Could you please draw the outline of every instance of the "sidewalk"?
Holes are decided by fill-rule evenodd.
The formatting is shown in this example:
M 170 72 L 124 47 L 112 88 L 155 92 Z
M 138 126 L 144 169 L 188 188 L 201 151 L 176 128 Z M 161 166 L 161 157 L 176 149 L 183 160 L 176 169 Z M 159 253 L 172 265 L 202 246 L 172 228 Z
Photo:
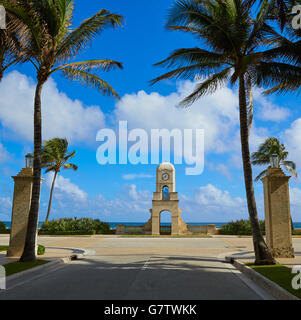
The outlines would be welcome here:
M 235 258 L 244 263 L 254 262 L 255 258 L 253 250 L 252 237 L 240 237 L 242 238 L 231 236 L 217 236 L 225 242 L 229 244 L 236 251 L 239 251 L 231 256 Z M 281 258 L 277 258 L 276 261 L 280 264 L 284 265 L 291 268 L 295 265 L 301 265 L 301 238 L 296 236 L 293 240 L 293 245 L 295 252 L 295 259 Z
M 46 250 L 44 256 L 38 256 L 38 259 L 49 260 L 55 260 L 60 258 L 69 257 L 74 254 L 83 253 L 83 250 L 87 248 L 95 243 L 100 241 L 101 236 L 85 237 L 58 237 L 42 236 L 38 236 L 38 243 L 45 246 Z M 6 252 L 2 251 L 4 252 L 0 252 L 0 265 L 6 264 L 11 262 L 18 261 L 18 258 L 6 258 Z M 9 235 L 0 235 L 0 245 L 8 245 L 9 241 Z
M 84 252 L 79 252 L 75 250 L 70 249 L 56 248 L 48 248 L 47 246 L 45 254 L 41 256 L 37 256 L 38 259 L 46 260 L 50 260 L 50 261 L 71 256 L 77 253 L 82 253 Z M 6 252 L 0 252 L 0 265 L 2 265 L 13 262 L 20 260 L 17 258 L 7 258 L 6 256 Z

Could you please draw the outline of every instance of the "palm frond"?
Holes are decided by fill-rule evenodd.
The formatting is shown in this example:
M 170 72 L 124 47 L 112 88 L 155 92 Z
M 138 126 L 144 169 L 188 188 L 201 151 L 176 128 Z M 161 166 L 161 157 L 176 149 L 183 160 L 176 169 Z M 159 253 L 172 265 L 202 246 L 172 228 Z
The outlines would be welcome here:
M 267 171 L 267 169 L 265 170 L 263 170 L 255 179 L 256 183 L 258 181 L 266 175 Z
M 101 69 L 103 71 L 108 72 L 114 70 L 117 68 L 123 69 L 122 63 L 116 61 L 104 59 L 93 59 L 95 60 L 90 60 L 79 62 L 75 62 L 62 65 L 61 65 L 53 70 L 52 73 L 62 70 L 66 68 L 70 68 L 88 72 L 90 72 L 93 70 Z
M 288 165 L 283 164 L 283 167 L 292 174 L 296 177 L 298 177 L 297 171 L 295 169 Z
M 263 93 L 267 94 L 274 93 L 276 92 L 279 93 L 291 91 L 295 91 L 300 89 L 301 68 L 296 66 L 290 65 L 286 63 L 276 62 L 266 62 L 262 61 L 256 65 L 250 72 L 252 72 L 252 80 L 255 85 L 267 88 L 268 87 L 272 87 L 272 89 L 267 90 Z
M 183 106 L 188 106 L 192 104 L 201 97 L 207 94 L 211 94 L 213 93 L 219 88 L 223 86 L 228 82 L 230 73 L 231 73 L 231 68 L 227 68 L 222 71 L 218 73 L 211 75 L 208 79 L 201 83 L 197 85 L 195 91 L 183 100 L 180 104 Z
M 172 52 L 170 56 L 166 59 L 162 61 L 155 64 L 155 66 L 161 66 L 169 68 L 172 67 L 177 67 L 188 66 L 192 64 L 202 64 L 204 65 L 208 63 L 211 64 L 218 64 L 222 66 L 224 64 L 229 64 L 230 62 L 224 55 L 195 47 L 196 48 L 185 48 L 176 50 Z
M 295 162 L 291 161 L 283 161 L 282 163 L 287 166 L 291 167 L 292 169 L 296 170 L 296 166 Z
M 68 163 L 64 164 L 63 163 L 63 168 L 66 169 L 73 169 L 75 172 L 78 168 L 78 166 L 74 164 Z
M 196 64 L 188 66 L 182 67 L 176 69 L 166 73 L 150 81 L 151 85 L 153 85 L 158 82 L 164 80 L 176 78 L 174 79 L 188 79 L 195 80 L 196 77 L 200 77 L 200 75 L 205 76 L 217 71 L 220 70 L 220 64 L 209 63 L 203 64 L 199 63 L 201 64 Z
M 72 81 L 78 81 L 82 84 L 88 86 L 86 87 L 94 88 L 101 92 L 104 95 L 108 96 L 112 96 L 117 99 L 121 99 L 120 98 L 116 91 L 106 82 L 97 76 L 88 72 L 76 69 L 68 68 L 66 68 L 62 70 L 63 75 L 69 80 Z
M 97 35 L 107 28 L 112 27 L 114 28 L 121 25 L 123 21 L 123 17 L 119 15 L 110 13 L 109 11 L 102 9 L 90 18 L 82 22 L 80 26 L 68 34 L 62 41 L 56 53 L 57 61 L 62 61 L 69 58 L 78 55 L 79 51 L 87 47 L 95 37 Z

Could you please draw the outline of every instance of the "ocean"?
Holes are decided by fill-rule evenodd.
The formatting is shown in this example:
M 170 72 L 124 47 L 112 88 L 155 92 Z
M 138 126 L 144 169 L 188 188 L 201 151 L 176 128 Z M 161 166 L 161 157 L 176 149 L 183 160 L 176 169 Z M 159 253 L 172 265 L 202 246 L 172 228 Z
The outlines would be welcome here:
M 187 222 L 187 224 L 195 226 L 203 225 L 207 225 L 212 224 L 216 225 L 217 229 L 219 229 L 224 225 L 228 223 L 226 222 Z M 110 227 L 112 230 L 116 229 L 116 225 L 123 224 L 121 225 L 131 226 L 142 225 L 146 222 L 130 222 L 132 223 L 126 222 L 109 222 L 110 226 Z M 294 229 L 301 229 L 301 222 L 293 222 Z M 7 221 L 3 223 L 5 223 L 7 228 L 10 228 L 11 226 L 11 222 L 7 222 Z M 171 226 L 171 224 L 169 223 L 161 223 L 162 226 Z M 39 222 L 39 228 L 40 228 L 43 222 Z

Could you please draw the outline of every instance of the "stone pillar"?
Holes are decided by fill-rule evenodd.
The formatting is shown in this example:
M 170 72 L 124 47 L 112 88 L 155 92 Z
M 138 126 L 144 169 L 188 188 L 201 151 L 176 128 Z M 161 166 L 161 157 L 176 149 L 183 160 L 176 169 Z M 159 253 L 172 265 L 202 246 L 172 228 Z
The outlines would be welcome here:
M 27 230 L 29 212 L 30 208 L 32 192 L 33 180 L 33 168 L 25 168 L 16 176 L 12 177 L 15 183 L 14 188 L 13 205 L 12 209 L 11 226 L 10 238 L 9 247 L 7 253 L 7 257 L 21 257 L 24 249 L 25 242 Z
M 154 209 L 152 209 L 152 235 L 160 235 L 160 212 L 158 210 Z
M 280 168 L 273 168 L 269 167 L 266 175 L 262 180 L 264 187 L 265 222 L 266 232 L 266 238 L 267 244 L 274 258 L 294 258 L 294 250 L 292 246 L 292 235 L 290 209 L 289 188 L 288 182 L 290 177 L 285 175 Z
M 210 235 L 216 235 L 217 232 L 216 225 L 207 225 L 207 234 Z
M 172 216 L 172 222 L 171 235 L 175 236 L 179 234 L 179 219 L 178 210 L 171 212 Z

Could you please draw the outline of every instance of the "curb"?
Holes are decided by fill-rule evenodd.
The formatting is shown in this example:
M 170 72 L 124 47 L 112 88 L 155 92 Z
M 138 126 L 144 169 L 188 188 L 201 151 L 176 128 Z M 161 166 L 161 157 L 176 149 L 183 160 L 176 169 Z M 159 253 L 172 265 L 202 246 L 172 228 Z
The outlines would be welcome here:
M 71 248 L 74 250 L 81 251 L 82 253 L 72 255 L 67 257 L 61 258 L 51 261 L 47 263 L 46 264 L 31 268 L 27 270 L 22 271 L 6 277 L 6 280 L 13 280 L 23 276 L 23 275 L 27 275 L 35 272 L 44 271 L 60 265 L 69 263 L 69 262 L 82 259 L 90 253 L 89 250 L 82 249 L 76 248 Z
M 278 300 L 301 300 L 295 296 L 281 287 L 279 285 L 260 274 L 254 270 L 243 263 L 233 258 L 228 256 L 229 257 L 225 257 L 226 262 L 233 264 L 236 268 L 247 276 L 253 281 L 260 287 L 267 291 Z
M 22 271 L 6 277 L 6 280 L 14 280 L 25 275 L 31 274 L 31 273 L 49 269 L 52 267 L 57 266 L 61 264 L 68 263 L 63 260 L 67 258 L 62 258 L 64 259 L 58 259 L 54 261 L 52 261 L 43 265 L 38 266 L 24 271 Z

